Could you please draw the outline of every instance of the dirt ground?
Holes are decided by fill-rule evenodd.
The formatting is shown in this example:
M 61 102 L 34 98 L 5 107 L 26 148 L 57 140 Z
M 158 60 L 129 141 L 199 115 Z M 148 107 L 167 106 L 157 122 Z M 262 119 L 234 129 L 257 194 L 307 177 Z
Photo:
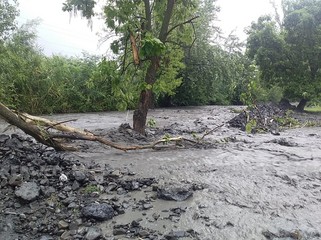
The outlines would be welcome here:
M 187 148 L 164 148 L 160 150 L 144 150 L 124 152 L 97 144 L 77 143 L 88 148 L 73 154 L 85 162 L 95 161 L 100 164 L 107 164 L 116 169 L 128 169 L 136 173 L 135 177 L 149 178 L 154 177 L 162 183 L 170 185 L 193 185 L 201 186 L 188 200 L 177 202 L 152 198 L 153 192 L 148 189 L 119 196 L 123 202 L 127 201 L 129 206 L 125 214 L 117 216 L 112 220 L 101 222 L 100 226 L 106 234 L 112 231 L 114 224 L 126 224 L 138 218 L 143 226 L 162 232 L 195 230 L 199 239 L 259 240 L 270 239 L 321 239 L 321 127 L 302 127 L 281 131 L 279 136 L 269 134 L 248 134 L 238 129 L 231 128 L 225 123 L 238 114 L 234 112 L 243 107 L 204 106 L 198 107 L 159 109 L 150 110 L 148 119 L 154 119 L 155 127 L 148 130 L 150 134 L 156 133 L 158 129 L 166 129 L 170 137 L 181 136 L 192 139 L 202 137 L 204 133 L 224 123 L 224 125 L 203 138 L 214 144 L 209 149 Z M 59 121 L 75 119 L 70 125 L 97 133 L 118 141 L 122 141 L 129 145 L 141 144 L 162 137 L 156 134 L 155 139 L 145 138 L 138 140 L 136 136 L 131 139 L 123 139 L 115 134 L 110 134 L 110 130 L 118 127 L 123 123 L 131 123 L 132 111 L 127 112 L 116 112 L 54 115 L 45 117 Z M 152 206 L 143 212 L 131 207 L 131 201 L 139 201 L 139 199 L 151 199 Z M 302 120 L 321 122 L 321 115 L 305 114 L 297 116 Z M 176 218 L 168 218 L 168 209 L 179 208 L 183 212 Z M 5 129 L 6 123 L 0 121 L 0 133 Z M 182 239 L 195 239 L 190 237 L 182 237 Z M 8 132 L 20 132 L 12 129 Z M 101 194 L 100 198 L 109 198 Z M 110 239 L 126 239 L 114 237 Z

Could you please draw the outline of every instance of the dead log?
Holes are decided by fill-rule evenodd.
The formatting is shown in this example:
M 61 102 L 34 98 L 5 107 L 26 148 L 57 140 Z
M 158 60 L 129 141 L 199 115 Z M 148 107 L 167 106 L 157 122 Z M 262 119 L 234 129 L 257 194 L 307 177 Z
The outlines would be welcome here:
M 54 139 L 49 138 L 49 133 L 40 128 L 35 125 L 31 125 L 26 122 L 16 114 L 0 102 L 0 116 L 4 118 L 8 123 L 13 125 L 19 128 L 27 134 L 33 137 L 39 142 L 46 145 L 54 148 L 59 151 L 71 150 L 71 149 L 54 140 Z
M 30 123 L 33 125 L 39 125 L 48 127 L 45 129 L 49 130 L 51 128 L 58 130 L 63 132 L 76 133 L 83 135 L 87 135 L 92 136 L 95 135 L 89 132 L 90 131 L 85 131 L 75 128 L 65 125 L 64 123 L 68 121 L 60 122 L 58 122 L 41 117 L 35 116 L 25 113 L 17 113 L 25 122 Z M 70 120 L 67 122 L 74 121 L 75 121 L 75 119 L 71 120 Z

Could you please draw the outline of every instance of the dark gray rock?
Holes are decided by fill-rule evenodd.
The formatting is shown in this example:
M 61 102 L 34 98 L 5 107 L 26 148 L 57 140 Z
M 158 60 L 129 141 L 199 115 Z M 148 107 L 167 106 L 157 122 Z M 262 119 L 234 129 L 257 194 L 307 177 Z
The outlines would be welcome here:
M 0 143 L 3 143 L 10 139 L 10 137 L 8 135 L 4 134 L 0 134 Z
M 90 227 L 88 230 L 86 236 L 85 234 L 85 239 L 88 240 L 93 240 L 97 239 L 102 236 L 102 230 L 100 228 L 94 227 Z
M 49 197 L 51 194 L 56 192 L 55 188 L 51 186 L 47 187 L 41 186 L 41 190 L 42 194 L 46 196 L 47 197 Z
M 77 180 L 78 182 L 82 182 L 86 180 L 86 176 L 84 172 L 80 171 L 75 171 L 74 170 L 73 175 L 76 181 Z
M 24 200 L 28 201 L 32 201 L 36 199 L 39 195 L 40 191 L 40 188 L 36 183 L 32 182 L 25 182 L 15 191 L 15 195 L 18 197 L 22 198 Z
M 80 188 L 80 183 L 79 185 L 78 181 L 75 180 L 72 185 L 72 190 L 74 190 L 74 191 Z
M 93 218 L 97 220 L 107 220 L 113 218 L 114 214 L 114 209 L 109 205 L 105 203 L 99 204 L 101 203 L 92 203 L 92 204 L 85 206 L 82 210 L 82 215 L 85 217 L 89 218 Z
M 165 235 L 165 239 L 170 240 L 175 240 L 181 238 L 187 237 L 190 235 L 185 231 L 171 231 L 171 232 Z
M 26 166 L 21 166 L 20 169 L 20 174 L 21 174 L 24 181 L 29 181 L 30 177 L 30 175 L 29 168 Z
M 119 235 L 125 235 L 127 232 L 127 230 L 123 228 L 117 228 L 113 230 L 113 235 L 116 235 L 114 236 Z
M 14 174 L 10 177 L 9 181 L 9 185 L 14 186 L 20 186 L 22 183 L 22 176 L 19 174 Z
M 164 186 L 157 189 L 157 197 L 161 199 L 167 200 L 182 201 L 183 201 L 189 198 L 193 195 L 193 192 L 187 187 L 176 187 Z
M 54 238 L 53 237 L 44 235 L 45 236 L 41 236 L 39 240 L 54 240 Z
M 142 237 L 148 237 L 150 233 L 146 230 L 140 230 L 138 233 L 139 236 Z
M 52 151 L 49 151 L 43 154 L 43 158 L 48 165 L 56 165 L 61 161 L 62 161 L 61 155 L 59 155 L 59 154 Z

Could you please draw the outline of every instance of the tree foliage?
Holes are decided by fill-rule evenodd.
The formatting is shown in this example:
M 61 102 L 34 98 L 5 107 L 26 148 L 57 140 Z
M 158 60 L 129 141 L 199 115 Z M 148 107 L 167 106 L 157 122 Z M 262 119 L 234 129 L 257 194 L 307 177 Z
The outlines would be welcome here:
M 181 80 L 177 79 L 178 72 L 182 66 L 179 56 L 184 57 L 180 53 L 182 50 L 182 46 L 187 45 L 192 43 L 194 38 L 192 22 L 194 21 L 197 5 L 197 0 L 168 0 L 164 1 L 136 0 L 118 1 L 120 0 L 109 0 L 104 7 L 104 11 L 107 27 L 119 36 L 112 44 L 112 48 L 115 53 L 119 54 L 124 76 L 124 80 L 131 80 L 131 84 L 138 86 L 131 88 L 139 90 L 139 102 L 133 117 L 133 126 L 136 131 L 144 133 L 148 108 L 152 105 L 155 90 L 156 92 L 171 93 L 179 84 Z M 89 18 L 95 13 L 87 8 L 94 8 L 90 3 L 82 0 L 67 0 L 64 6 L 63 10 L 68 11 L 81 11 L 83 15 Z M 171 85 L 171 81 L 176 82 Z M 130 51 L 132 55 L 128 54 Z
M 257 22 L 252 24 L 248 32 L 247 53 L 250 58 L 253 59 L 260 68 L 261 73 L 261 77 L 267 87 L 270 87 L 277 84 L 283 88 L 285 97 L 292 100 L 309 99 L 314 99 L 321 90 L 321 15 L 321 0 L 299 0 L 295 1 L 283 1 L 284 18 L 280 29 L 272 18 L 267 16 L 259 18 Z
M 0 0 L 0 43 L 6 40 L 10 35 L 16 28 L 17 26 L 15 20 L 19 13 L 17 9 L 17 1 L 15 0 L 11 1 L 7 0 Z
M 95 56 L 84 54 L 82 58 L 69 58 L 61 56 L 56 56 L 48 57 L 44 56 L 36 44 L 36 33 L 37 21 L 31 21 L 19 27 L 15 23 L 15 19 L 17 12 L 15 5 L 9 5 L 5 2 L 8 5 L 2 6 L 9 9 L 2 9 L 1 12 L 8 12 L 5 19 L 1 22 L 3 40 L 0 44 L 0 101 L 10 107 L 24 112 L 37 113 L 82 112 L 87 111 L 93 111 L 116 110 L 116 105 L 117 97 L 113 95 L 112 83 L 117 77 L 117 67 L 115 63 L 102 60 Z M 98 73 L 103 72 L 103 77 Z
M 162 106 L 172 105 L 236 104 L 270 100 L 278 101 L 284 93 L 289 98 L 294 99 L 311 96 L 315 98 L 320 97 L 320 34 L 319 7 L 315 6 L 316 0 L 285 2 L 284 7 L 285 17 L 281 26 L 275 23 L 271 17 L 263 16 L 249 28 L 246 56 L 242 51 L 242 43 L 232 34 L 222 41 L 220 37 L 220 29 L 215 26 L 216 13 L 220 10 L 214 0 L 167 0 L 161 1 L 133 0 L 121 1 L 111 0 L 106 2 L 104 9 L 106 24 L 117 36 L 111 46 L 116 56 L 113 60 L 103 59 L 84 53 L 82 57 L 75 58 L 56 55 L 50 57 L 44 56 L 36 44 L 36 30 L 37 22 L 30 22 L 20 27 L 16 25 L 15 18 L 18 13 L 16 5 L 4 1 L 0 2 L 6 9 L 1 10 L 6 17 L 1 20 L 0 61 L 0 101 L 18 110 L 33 113 L 56 113 L 140 109 L 143 114 L 147 114 L 146 108 L 151 107 L 153 100 Z M 82 0 L 70 0 L 62 7 L 67 11 L 80 12 L 89 20 L 94 14 L 94 1 Z
M 219 10 L 215 1 L 203 0 L 198 9 L 198 14 L 201 20 L 194 24 L 196 35 L 197 36 L 191 48 L 186 48 L 185 53 L 184 62 L 186 67 L 180 73 L 182 80 L 182 84 L 178 87 L 173 96 L 169 96 L 165 95 L 160 101 L 160 105 L 196 105 L 240 103 L 240 94 L 243 90 L 243 86 L 247 80 L 249 68 L 249 63 L 239 47 L 241 44 L 237 37 L 231 34 L 228 38 L 224 39 L 224 43 L 222 45 L 220 29 L 215 26 L 214 21 Z

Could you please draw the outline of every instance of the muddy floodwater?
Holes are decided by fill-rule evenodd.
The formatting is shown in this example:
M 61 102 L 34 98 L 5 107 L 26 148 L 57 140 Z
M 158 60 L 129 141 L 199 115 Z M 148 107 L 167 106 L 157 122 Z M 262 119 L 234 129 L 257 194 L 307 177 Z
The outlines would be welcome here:
M 170 128 L 172 132 L 171 137 L 182 136 L 192 139 L 203 136 L 205 132 L 218 126 L 223 125 L 203 138 L 216 145 L 206 149 L 165 147 L 159 150 L 151 149 L 125 152 L 91 142 L 85 150 L 73 153 L 84 162 L 93 161 L 100 164 L 107 164 L 116 169 L 128 169 L 136 173 L 135 177 L 149 178 L 154 177 L 160 182 L 168 185 L 195 184 L 203 187 L 193 192 L 193 196 L 184 201 L 168 201 L 151 197 L 154 193 L 149 189 L 118 196 L 131 206 L 131 202 L 141 199 L 152 198 L 152 206 L 143 212 L 130 207 L 122 214 L 99 224 L 105 233 L 112 232 L 114 224 L 126 224 L 139 219 L 142 226 L 162 232 L 194 230 L 197 234 L 198 239 L 236 240 L 245 239 L 321 239 L 321 127 L 302 127 L 281 131 L 280 135 L 264 134 L 248 134 L 238 129 L 231 128 L 225 123 L 236 115 L 235 110 L 239 110 L 243 107 L 229 107 L 208 106 L 202 107 L 159 109 L 150 110 L 148 117 L 154 123 L 156 128 Z M 78 119 L 68 124 L 75 127 L 99 133 L 107 131 L 127 122 L 131 124 L 132 112 L 107 112 L 105 113 L 68 114 L 45 116 L 51 119 L 61 121 Z M 166 217 L 170 208 L 178 208 L 184 210 L 176 219 Z M 302 119 L 321 121 L 321 115 L 300 114 Z M 132 145 L 141 144 L 140 140 L 122 144 Z M 6 126 L 5 122 L 0 122 L 0 133 Z M 194 239 L 183 235 L 181 239 Z M 78 142 L 83 147 L 85 142 Z M 126 239 L 114 237 L 110 239 Z M 149 129 L 150 134 L 155 130 Z

